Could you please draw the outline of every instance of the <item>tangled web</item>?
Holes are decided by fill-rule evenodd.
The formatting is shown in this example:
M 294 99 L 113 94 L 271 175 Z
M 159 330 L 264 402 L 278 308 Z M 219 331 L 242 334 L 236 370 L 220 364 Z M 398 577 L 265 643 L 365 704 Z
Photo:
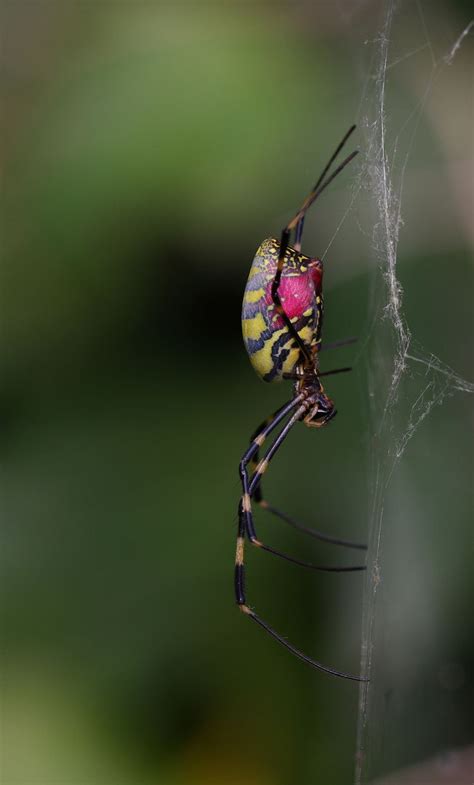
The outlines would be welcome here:
M 374 721 L 372 693 L 374 687 L 373 666 L 378 588 L 383 578 L 381 567 L 381 547 L 387 491 L 394 472 L 409 442 L 434 408 L 440 406 L 447 396 L 474 392 L 474 385 L 462 377 L 432 353 L 424 349 L 413 336 L 403 311 L 403 293 L 397 273 L 398 246 L 402 222 L 402 199 L 404 180 L 419 122 L 433 86 L 443 71 L 451 66 L 474 26 L 473 20 L 463 29 L 447 51 L 437 59 L 430 39 L 421 0 L 412 4 L 419 23 L 420 45 L 396 58 L 393 54 L 393 23 L 401 4 L 388 1 L 382 27 L 372 44 L 372 61 L 360 107 L 359 127 L 363 126 L 366 136 L 366 159 L 349 210 L 361 191 L 368 190 L 372 198 L 375 215 L 375 225 L 371 239 L 377 263 L 373 284 L 371 312 L 374 316 L 369 336 L 368 375 L 373 441 L 369 547 L 369 577 L 364 608 L 362 643 L 362 674 L 370 678 L 372 682 L 361 687 L 355 783 L 366 782 L 370 772 L 367 764 L 371 725 Z M 394 136 L 387 110 L 387 90 L 393 67 L 423 50 L 431 60 L 430 75 L 421 99 L 398 133 Z M 402 382 L 403 386 L 403 406 L 399 405 Z

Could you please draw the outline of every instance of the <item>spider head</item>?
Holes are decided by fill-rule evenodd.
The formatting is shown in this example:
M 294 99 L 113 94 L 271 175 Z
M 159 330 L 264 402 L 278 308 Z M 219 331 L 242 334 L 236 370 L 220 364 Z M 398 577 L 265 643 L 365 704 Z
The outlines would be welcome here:
M 305 424 L 311 427 L 321 427 L 326 424 L 336 415 L 337 411 L 332 400 L 321 390 L 317 395 L 314 404 L 304 419 Z

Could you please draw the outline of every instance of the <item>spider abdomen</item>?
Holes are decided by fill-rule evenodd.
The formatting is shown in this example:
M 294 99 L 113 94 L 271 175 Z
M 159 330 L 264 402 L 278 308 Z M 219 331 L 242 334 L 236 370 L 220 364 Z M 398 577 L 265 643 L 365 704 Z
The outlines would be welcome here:
M 300 359 L 300 350 L 296 345 L 273 301 L 271 290 L 277 268 L 280 244 L 277 240 L 272 238 L 264 241 L 257 250 L 249 275 L 244 294 L 242 312 L 242 329 L 245 347 L 256 373 L 265 381 L 282 381 L 284 373 L 292 373 Z M 286 251 L 284 264 L 279 287 L 279 296 L 285 312 L 303 341 L 310 349 L 315 350 L 320 339 L 322 316 L 322 261 L 306 256 L 290 246 Z

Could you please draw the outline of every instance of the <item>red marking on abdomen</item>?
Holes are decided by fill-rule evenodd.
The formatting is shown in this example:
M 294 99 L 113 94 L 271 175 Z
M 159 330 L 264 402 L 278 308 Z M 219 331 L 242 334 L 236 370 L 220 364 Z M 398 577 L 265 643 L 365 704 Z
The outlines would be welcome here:
M 315 298 L 316 298 L 315 287 L 312 276 L 308 273 L 303 273 L 297 276 L 290 276 L 282 277 L 278 292 L 283 308 L 287 316 L 291 319 L 300 317 L 310 308 L 314 309 L 316 307 Z M 268 306 L 273 305 L 272 293 L 271 295 L 272 281 L 266 287 L 265 301 Z M 284 322 L 280 315 L 275 314 L 273 324 L 275 329 L 280 329 L 284 327 Z

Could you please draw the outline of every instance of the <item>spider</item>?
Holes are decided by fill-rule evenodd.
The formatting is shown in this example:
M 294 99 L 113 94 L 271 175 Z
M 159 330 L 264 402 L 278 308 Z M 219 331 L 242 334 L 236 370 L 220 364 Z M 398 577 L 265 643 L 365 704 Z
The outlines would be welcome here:
M 350 339 L 322 346 L 321 334 L 323 314 L 322 280 L 323 264 L 320 259 L 301 254 L 301 242 L 306 212 L 330 183 L 358 153 L 356 149 L 328 176 L 328 171 L 355 128 L 354 124 L 343 138 L 297 213 L 282 231 L 280 242 L 272 238 L 264 241 L 257 250 L 249 275 L 243 299 L 242 324 L 244 343 L 252 365 L 259 376 L 266 382 L 293 380 L 293 397 L 269 417 L 254 433 L 239 465 L 239 474 L 243 491 L 238 508 L 238 530 L 235 563 L 235 594 L 238 608 L 292 653 L 312 667 L 343 678 L 360 681 L 365 679 L 324 665 L 303 653 L 284 638 L 254 611 L 247 603 L 244 585 L 244 545 L 246 536 L 252 545 L 306 568 L 331 572 L 346 572 L 364 570 L 365 566 L 333 567 L 317 566 L 292 557 L 265 544 L 258 538 L 252 514 L 252 501 L 291 525 L 316 538 L 330 543 L 365 550 L 365 545 L 331 537 L 304 526 L 272 506 L 263 498 L 261 480 L 270 462 L 298 420 L 313 428 L 322 428 L 336 415 L 335 406 L 324 390 L 320 377 L 351 370 L 347 367 L 321 373 L 319 369 L 319 351 L 355 341 Z M 288 418 L 261 461 L 258 453 L 268 438 Z M 290 236 L 295 231 L 294 245 L 290 246 Z

